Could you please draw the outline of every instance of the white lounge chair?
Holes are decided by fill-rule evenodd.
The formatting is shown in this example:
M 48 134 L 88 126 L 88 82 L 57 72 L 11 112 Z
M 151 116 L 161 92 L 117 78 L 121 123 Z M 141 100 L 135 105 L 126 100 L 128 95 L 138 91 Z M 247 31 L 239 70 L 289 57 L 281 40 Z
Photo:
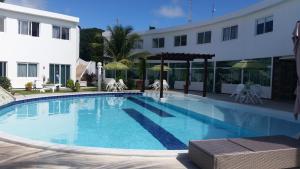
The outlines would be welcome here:
M 113 91 L 113 92 L 117 91 L 118 87 L 117 89 L 117 83 L 115 79 L 111 79 L 107 82 L 106 89 L 108 91 Z
M 61 87 L 61 84 L 43 84 L 42 86 L 44 87 L 39 91 L 44 92 L 46 90 L 50 90 L 54 93 L 56 89 Z
M 123 80 L 124 79 L 119 79 L 118 83 L 117 84 L 117 88 L 119 91 L 123 91 L 129 88 L 125 85 L 125 84 Z
M 159 90 L 160 82 L 159 80 L 155 80 L 153 84 L 149 85 L 149 87 L 150 87 L 156 91 Z
M 167 91 L 169 88 L 169 86 L 166 80 L 163 80 L 163 90 Z
M 243 102 L 245 97 L 244 98 L 243 90 L 245 89 L 245 85 L 243 84 L 239 84 L 236 88 L 236 90 L 232 93 L 231 97 L 234 97 L 235 95 L 235 101 Z
M 262 104 L 263 104 L 261 97 L 262 91 L 261 85 L 255 84 L 257 85 L 251 85 L 250 88 L 251 97 L 252 96 L 254 101 L 259 103 Z

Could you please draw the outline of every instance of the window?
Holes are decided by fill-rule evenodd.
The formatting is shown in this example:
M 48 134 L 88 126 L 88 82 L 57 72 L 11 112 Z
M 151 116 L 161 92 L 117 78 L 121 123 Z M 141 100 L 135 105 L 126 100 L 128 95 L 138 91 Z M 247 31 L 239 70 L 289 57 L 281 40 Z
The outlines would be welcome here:
M 152 42 L 153 49 L 154 48 L 164 48 L 164 46 L 165 38 L 154 38 Z
M 52 31 L 53 29 L 52 36 L 53 38 L 58 39 L 69 40 L 70 38 L 70 29 L 65 27 L 55 26 L 53 24 Z
M 234 26 L 223 28 L 223 41 L 226 41 L 236 39 L 238 38 L 238 26 L 236 26 L 238 25 Z
M 37 64 L 31 63 L 18 63 L 18 77 L 37 77 Z
M 200 44 L 211 43 L 211 31 L 206 31 L 208 32 L 204 32 L 198 33 L 198 38 L 197 43 Z
M 135 41 L 133 45 L 133 49 L 143 49 L 143 40 L 139 40 Z
M 6 62 L 0 62 L 0 77 L 2 77 L 6 76 Z
M 34 22 L 19 20 L 19 34 L 26 35 L 34 36 L 35 37 L 39 37 L 39 24 L 38 22 Z
M 2 18 L 0 15 L 0 32 L 4 32 L 4 20 L 5 20 L 3 16 Z
M 174 39 L 174 46 L 186 46 L 187 44 L 187 35 L 182 35 L 180 36 L 175 36 Z
M 273 16 L 269 16 L 271 17 L 268 17 L 257 19 L 256 24 L 256 34 L 258 35 L 266 33 L 273 32 Z

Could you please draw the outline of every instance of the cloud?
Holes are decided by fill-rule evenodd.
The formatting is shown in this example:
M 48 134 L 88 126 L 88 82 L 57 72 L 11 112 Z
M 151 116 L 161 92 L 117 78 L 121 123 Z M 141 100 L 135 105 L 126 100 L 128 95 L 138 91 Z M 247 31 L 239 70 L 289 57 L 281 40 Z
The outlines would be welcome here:
M 184 16 L 184 12 L 182 8 L 179 6 L 161 6 L 159 10 L 158 9 L 158 14 L 161 16 L 169 18 L 177 18 L 182 17 Z
M 7 0 L 4 2 L 8 3 L 22 6 L 33 8 L 40 9 L 46 9 L 47 4 L 47 0 Z
M 170 18 L 175 18 L 184 17 L 185 14 L 183 8 L 180 6 L 181 0 L 171 0 L 171 4 L 169 5 L 163 5 L 155 12 L 160 16 Z

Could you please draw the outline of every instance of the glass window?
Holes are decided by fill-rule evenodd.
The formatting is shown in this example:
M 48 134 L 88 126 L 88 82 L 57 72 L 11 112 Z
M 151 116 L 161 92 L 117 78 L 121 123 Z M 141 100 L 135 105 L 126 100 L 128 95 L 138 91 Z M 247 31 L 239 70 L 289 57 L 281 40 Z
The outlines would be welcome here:
M 28 64 L 28 77 L 37 77 L 37 64 Z
M 211 31 L 206 31 L 208 32 L 204 32 L 198 33 L 198 44 L 211 43 Z
M 39 23 L 37 22 L 32 22 L 31 26 L 32 24 L 32 30 L 31 35 L 37 37 L 39 37 Z
M 165 39 L 163 38 L 154 38 L 152 42 L 153 49 L 154 48 L 164 48 L 164 43 Z
M 26 35 L 30 35 L 35 37 L 39 37 L 39 24 L 38 22 L 34 22 L 24 21 L 20 20 L 19 23 L 19 34 Z
M 153 38 L 152 44 L 153 48 L 158 48 L 159 44 L 158 39 L 156 37 L 154 40 Z
M 265 32 L 268 33 L 269 32 L 273 32 L 273 17 L 267 17 L 266 20 Z
M 20 64 L 19 62 L 18 67 L 18 77 L 27 77 L 27 64 Z
M 4 32 L 4 20 L 5 20 L 3 16 L 2 18 L 0 15 L 0 32 Z
M 258 35 L 266 33 L 273 32 L 273 16 L 269 16 L 271 17 L 268 17 L 257 19 L 256 24 L 256 34 Z
M 25 63 L 18 63 L 18 77 L 37 77 L 37 64 Z
M 19 34 L 25 35 L 29 35 L 29 25 L 28 21 L 19 21 Z
M 164 48 L 164 44 L 165 40 L 164 38 L 159 38 L 159 48 Z
M 180 43 L 181 39 L 180 41 L 180 36 L 175 36 L 174 42 L 174 46 L 181 46 Z
M 174 39 L 174 46 L 186 46 L 187 44 L 187 35 L 182 35 L 180 36 L 175 36 Z
M 0 77 L 2 77 L 6 76 L 6 62 L 0 62 Z
M 143 49 L 143 40 L 136 40 L 133 45 L 133 49 Z
M 53 27 L 52 31 L 53 29 L 53 38 L 60 39 L 60 33 L 61 35 L 60 28 L 59 26 L 53 26 L 52 29 Z
M 62 39 L 67 40 L 69 40 L 69 28 L 62 27 Z
M 237 26 L 226 27 L 228 28 L 223 28 L 223 41 L 226 41 L 236 39 L 238 38 L 238 26 L 236 25 Z

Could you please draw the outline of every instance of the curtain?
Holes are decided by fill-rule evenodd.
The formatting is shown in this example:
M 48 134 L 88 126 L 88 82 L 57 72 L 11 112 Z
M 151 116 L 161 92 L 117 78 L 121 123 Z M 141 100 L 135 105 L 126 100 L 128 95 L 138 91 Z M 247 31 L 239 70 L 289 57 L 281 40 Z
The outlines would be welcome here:
M 37 77 L 37 64 L 28 64 L 28 77 Z
M 58 26 L 53 26 L 53 38 L 61 39 L 60 38 L 60 27 Z
M 18 64 L 18 77 L 27 77 L 27 64 Z
M 24 35 L 28 35 L 29 31 L 29 25 L 28 21 L 20 21 L 19 23 L 19 27 L 20 31 L 19 29 L 20 32 L 19 33 Z

